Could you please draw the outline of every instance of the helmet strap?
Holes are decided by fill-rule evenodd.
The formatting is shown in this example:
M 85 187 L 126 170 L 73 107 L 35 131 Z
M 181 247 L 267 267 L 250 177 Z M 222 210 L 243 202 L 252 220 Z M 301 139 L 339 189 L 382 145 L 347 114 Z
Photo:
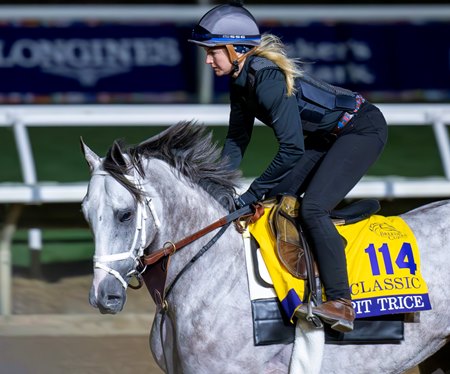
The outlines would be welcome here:
M 233 66 L 233 70 L 231 74 L 233 74 L 239 71 L 239 64 L 249 55 L 253 53 L 253 49 L 250 50 L 244 54 L 242 54 L 239 58 L 232 44 L 226 44 L 225 46 L 228 52 L 230 60 Z

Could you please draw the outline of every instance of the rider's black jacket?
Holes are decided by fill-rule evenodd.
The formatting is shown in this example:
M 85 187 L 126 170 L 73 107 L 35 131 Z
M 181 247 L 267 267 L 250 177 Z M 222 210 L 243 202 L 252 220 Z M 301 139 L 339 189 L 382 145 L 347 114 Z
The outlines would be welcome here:
M 351 109 L 354 104 L 355 93 L 335 87 L 306 76 L 302 79 L 296 79 L 297 95 L 287 96 L 285 76 L 278 66 L 269 60 L 258 56 L 250 56 L 246 60 L 238 77 L 230 80 L 230 99 L 231 107 L 229 127 L 222 154 L 230 159 L 230 166 L 234 169 L 238 168 L 250 140 L 254 124 L 256 118 L 266 125 L 272 128 L 279 144 L 279 150 L 265 171 L 253 182 L 245 195 L 246 204 L 262 198 L 269 191 L 274 187 L 288 174 L 304 153 L 304 133 L 319 131 L 329 132 L 334 128 L 345 110 Z

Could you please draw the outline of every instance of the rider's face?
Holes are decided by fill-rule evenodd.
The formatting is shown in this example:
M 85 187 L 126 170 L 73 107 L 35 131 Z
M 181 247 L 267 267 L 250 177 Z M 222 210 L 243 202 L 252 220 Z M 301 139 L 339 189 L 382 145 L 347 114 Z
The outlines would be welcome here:
M 228 52 L 225 46 L 220 46 L 218 47 L 211 47 L 205 48 L 206 52 L 206 58 L 205 63 L 210 65 L 214 71 L 217 76 L 223 76 L 228 75 L 233 71 L 233 66 L 231 62 L 229 57 Z

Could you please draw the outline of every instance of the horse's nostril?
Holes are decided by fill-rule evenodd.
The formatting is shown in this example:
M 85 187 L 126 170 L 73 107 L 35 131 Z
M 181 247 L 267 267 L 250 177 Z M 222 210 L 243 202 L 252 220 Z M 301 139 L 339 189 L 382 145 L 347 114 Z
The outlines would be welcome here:
M 111 294 L 106 296 L 106 303 L 104 303 L 108 306 L 114 306 L 120 303 L 122 298 L 121 297 L 120 295 L 115 294 Z
M 123 288 L 116 287 L 112 290 L 107 290 L 106 287 L 100 287 L 98 291 L 98 297 L 94 300 L 99 309 L 100 313 L 105 314 L 115 314 L 121 311 L 125 303 L 126 299 L 126 294 Z M 112 285 L 118 286 L 115 281 Z M 107 283 L 104 284 L 108 285 Z
M 110 308 L 114 308 L 122 304 L 122 296 L 117 294 L 110 294 L 106 296 L 105 301 L 105 306 Z

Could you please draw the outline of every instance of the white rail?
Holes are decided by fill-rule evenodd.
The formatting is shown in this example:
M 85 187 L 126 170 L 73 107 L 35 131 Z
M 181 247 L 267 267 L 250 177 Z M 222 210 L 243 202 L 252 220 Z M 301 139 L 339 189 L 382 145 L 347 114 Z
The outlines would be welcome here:
M 13 127 L 21 166 L 24 184 L 0 184 L 0 203 L 25 203 L 74 202 L 81 201 L 86 189 L 86 183 L 67 183 L 61 184 L 38 182 L 36 174 L 36 167 L 27 129 L 31 127 L 98 126 L 121 126 L 125 125 L 142 126 L 168 126 L 182 120 L 195 120 L 209 126 L 226 126 L 229 114 L 229 105 L 113 105 L 91 106 L 87 105 L 73 106 L 4 106 L 0 107 L 0 126 Z M 446 126 L 450 124 L 450 104 L 378 104 L 390 126 L 415 125 L 428 125 L 433 127 L 445 177 L 435 177 L 416 179 L 393 177 L 365 178 L 349 193 L 348 198 L 374 197 L 379 198 L 428 197 L 450 196 L 450 144 Z

